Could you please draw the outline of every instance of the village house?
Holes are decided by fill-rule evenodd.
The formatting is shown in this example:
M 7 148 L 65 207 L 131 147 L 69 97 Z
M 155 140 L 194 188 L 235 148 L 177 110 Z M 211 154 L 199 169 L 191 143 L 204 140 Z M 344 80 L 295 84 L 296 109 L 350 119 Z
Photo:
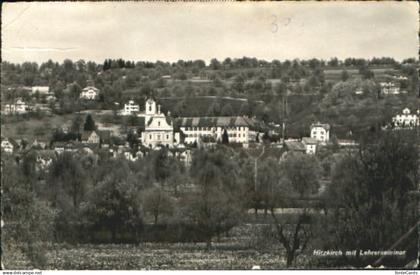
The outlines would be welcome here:
M 50 94 L 50 90 L 48 86 L 35 86 L 31 87 L 31 92 L 32 94 L 39 93 L 41 95 L 46 95 Z
M 330 137 L 330 125 L 328 124 L 322 124 L 319 122 L 317 123 L 315 123 L 310 126 L 310 137 L 324 144 L 328 142 Z
M 1 151 L 7 153 L 11 153 L 15 152 L 13 151 L 19 147 L 18 145 L 13 139 L 9 138 L 1 137 Z
M 405 108 L 404 110 L 403 108 L 402 114 L 398 114 L 392 118 L 393 125 L 397 128 L 412 128 L 420 125 L 419 121 L 420 111 L 420 110 L 417 110 L 417 114 L 412 114 L 409 108 Z
M 24 102 L 21 98 L 18 98 L 15 103 L 10 104 L 6 104 L 4 108 L 4 113 L 7 114 L 23 114 L 27 113 L 30 109 L 28 104 Z
M 305 146 L 306 151 L 306 154 L 315 154 L 316 152 L 317 146 L 319 141 L 313 138 L 308 137 L 304 137 L 302 138 L 302 142 Z
M 246 147 L 249 143 L 256 142 L 258 134 L 262 135 L 263 127 L 256 121 L 246 117 L 236 116 L 238 117 L 189 117 L 179 118 L 178 123 L 180 126 L 180 130 L 185 134 L 185 143 L 190 144 L 197 143 L 201 140 L 203 141 L 208 140 L 212 142 L 221 142 L 223 133 L 226 131 L 228 136 L 228 141 L 231 143 L 241 143 Z
M 95 144 L 99 144 L 100 140 L 100 138 L 99 134 L 95 131 L 86 131 L 82 133 L 81 140 L 82 143 Z
M 80 94 L 80 99 L 93 100 L 95 100 L 99 94 L 99 90 L 96 88 L 92 86 L 88 86 L 84 88 Z
M 139 112 L 140 110 L 140 108 L 138 104 L 134 104 L 136 103 L 132 100 L 131 100 L 126 104 L 124 104 L 124 108 L 120 111 L 120 115 L 124 116 L 128 116 L 133 115 Z
M 400 88 L 396 83 L 392 82 L 380 82 L 380 85 L 381 93 L 385 95 L 391 95 L 389 94 L 395 95 L 400 94 Z

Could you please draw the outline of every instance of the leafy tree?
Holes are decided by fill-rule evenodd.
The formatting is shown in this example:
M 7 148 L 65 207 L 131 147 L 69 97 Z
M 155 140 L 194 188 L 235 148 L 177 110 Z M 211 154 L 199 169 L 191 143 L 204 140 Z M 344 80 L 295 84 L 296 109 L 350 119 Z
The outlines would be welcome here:
M 321 170 L 318 162 L 316 157 L 310 155 L 302 154 L 290 154 L 281 164 L 285 177 L 301 197 L 312 194 L 317 192 L 319 187 L 319 175 Z
M 224 105 L 221 111 L 221 116 L 232 116 L 234 112 L 232 106 L 228 103 L 225 105 Z
M 88 114 L 86 117 L 84 125 L 84 131 L 92 131 L 96 130 L 96 127 L 95 122 L 92 117 L 91 114 Z
M 237 198 L 240 193 L 240 189 L 238 179 L 236 173 L 236 163 L 228 157 L 229 153 L 223 149 L 213 151 L 196 151 L 193 158 L 193 162 L 190 170 L 192 178 L 197 188 L 185 196 L 182 201 L 183 209 L 183 213 L 189 222 L 196 226 L 205 238 L 208 250 L 211 246 L 211 241 L 213 236 L 218 235 L 230 229 L 239 222 L 242 212 L 242 206 Z
M 164 214 L 168 215 L 172 213 L 173 204 L 171 199 L 160 186 L 158 187 L 153 187 L 147 190 L 142 194 L 144 203 L 144 207 L 145 211 L 153 215 L 154 219 L 154 225 L 158 224 L 158 218 Z
M 373 263 L 378 257 L 365 257 L 359 254 L 360 250 L 373 250 L 386 251 L 417 222 L 416 214 L 415 197 L 409 193 L 416 189 L 418 184 L 419 151 L 415 144 L 416 134 L 411 131 L 398 132 L 393 131 L 373 136 L 369 134 L 366 138 L 367 142 L 362 144 L 359 151 L 348 155 L 338 163 L 333 172 L 331 187 L 327 189 L 329 206 L 331 208 L 323 225 L 327 240 L 323 242 L 326 249 L 357 250 L 355 257 L 342 257 L 332 264 L 363 266 Z M 408 261 L 417 258 L 417 235 L 415 231 L 395 249 L 408 251 L 404 258 L 387 257 L 380 263 L 386 266 L 404 266 Z M 333 224 L 328 224 L 333 220 Z
M 349 75 L 348 71 L 347 70 L 343 70 L 341 73 L 341 81 L 342 81 L 344 82 L 348 80 L 350 76 Z
M 56 158 L 51 165 L 48 181 L 49 190 L 52 198 L 53 205 L 57 207 L 62 203 L 62 195 L 65 194 L 71 198 L 74 210 L 78 207 L 86 192 L 86 184 L 87 178 L 81 165 L 80 161 L 75 158 L 72 154 L 65 152 Z
M 51 241 L 54 232 L 53 223 L 56 213 L 43 201 L 37 196 L 32 187 L 30 178 L 23 173 L 17 164 L 9 160 L 3 162 L 4 159 L 2 155 L 2 173 L 1 177 L 2 191 L 1 215 L 4 222 L 4 228 L 2 224 L 1 251 L 2 249 L 2 264 L 8 269 L 37 268 L 45 268 L 47 263 L 45 242 Z M 24 267 L 17 265 L 16 259 L 18 252 L 23 252 L 30 261 L 31 266 Z
M 120 160 L 116 161 L 110 159 L 107 163 L 103 163 L 100 173 L 99 181 L 94 188 L 88 195 L 87 201 L 83 206 L 83 214 L 93 227 L 89 230 L 107 229 L 111 234 L 111 240 L 114 244 L 119 240 L 117 234 L 122 232 L 133 233 L 137 236 L 143 225 L 143 218 L 141 214 L 141 202 L 139 190 L 142 186 L 137 183 L 133 174 L 130 170 L 126 162 Z

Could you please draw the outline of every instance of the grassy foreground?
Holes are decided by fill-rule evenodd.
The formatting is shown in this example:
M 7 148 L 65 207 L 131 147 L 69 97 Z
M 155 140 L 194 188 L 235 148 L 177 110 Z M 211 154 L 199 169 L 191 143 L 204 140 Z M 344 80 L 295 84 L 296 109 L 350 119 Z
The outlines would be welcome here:
M 232 229 L 229 236 L 223 236 L 218 242 L 214 242 L 211 249 L 207 251 L 205 243 L 150 243 L 130 244 L 80 244 L 76 245 L 51 243 L 47 245 L 46 254 L 47 263 L 44 269 L 55 270 L 81 270 L 85 269 L 94 270 L 157 270 L 161 269 L 168 270 L 248 270 L 257 265 L 264 269 L 286 269 L 284 254 L 281 248 L 261 251 L 254 248 L 255 243 L 259 241 L 250 234 L 243 235 L 244 232 L 251 233 L 246 225 Z M 12 248 L 4 252 L 3 263 L 6 269 L 33 269 L 25 255 Z

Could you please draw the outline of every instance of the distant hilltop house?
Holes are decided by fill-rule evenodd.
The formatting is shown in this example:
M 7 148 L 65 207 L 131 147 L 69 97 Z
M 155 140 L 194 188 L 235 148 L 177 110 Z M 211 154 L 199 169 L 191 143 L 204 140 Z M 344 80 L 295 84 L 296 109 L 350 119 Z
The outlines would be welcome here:
M 177 144 L 179 144 L 180 140 L 180 133 L 175 133 L 174 130 L 173 121 L 162 112 L 161 111 L 161 106 L 156 104 L 154 100 L 150 98 L 146 100 L 145 107 L 145 112 L 138 114 L 139 117 L 143 117 L 145 119 L 141 121 L 143 121 L 144 125 L 140 125 L 143 130 L 141 134 L 141 140 L 142 144 L 146 146 L 151 148 L 155 148 L 161 146 L 166 146 L 170 148 Z
M 29 110 L 30 109 L 28 104 L 24 102 L 21 98 L 18 98 L 15 103 L 10 104 L 6 104 L 4 108 L 4 113 L 7 114 L 23 114 L 28 112 Z
M 420 111 L 420 110 L 417 110 L 417 114 L 411 114 L 411 112 L 409 108 L 405 108 L 404 110 L 403 108 L 402 114 L 398 114 L 392 118 L 392 121 L 394 125 L 398 128 L 411 128 L 420 125 L 419 121 Z
M 238 117 L 189 117 L 179 118 L 178 121 L 180 126 L 180 130 L 185 134 L 185 143 L 190 143 L 198 142 L 202 139 L 206 139 L 213 140 L 213 142 L 218 142 L 222 141 L 222 136 L 226 130 L 228 137 L 228 142 L 241 143 L 245 145 L 257 141 L 257 135 L 263 132 L 260 124 L 256 121 L 250 118 L 237 116 Z
M 43 94 L 46 95 L 50 94 L 50 90 L 48 86 L 35 86 L 31 87 L 31 91 L 33 95 L 34 94 L 38 92 L 39 94 Z
M 310 126 L 310 137 L 322 143 L 326 143 L 329 141 L 330 135 L 330 125 L 328 124 L 323 124 L 319 122 L 317 123 L 315 123 Z
M 120 111 L 120 115 L 124 116 L 128 116 L 136 114 L 140 112 L 140 108 L 138 104 L 134 104 L 136 103 L 132 100 L 131 100 L 126 104 L 124 104 L 124 108 Z
M 14 150 L 18 148 L 18 145 L 13 139 L 9 138 L 1 137 L 1 151 L 7 153 L 13 153 Z
M 404 81 L 409 79 L 408 78 L 408 77 L 401 75 L 397 75 L 399 76 L 394 76 L 395 79 Z
M 380 85 L 381 93 L 385 95 L 391 95 L 389 94 L 395 95 L 400 94 L 400 88 L 396 83 L 392 82 L 380 82 Z
M 99 93 L 99 89 L 95 88 L 97 87 L 90 86 L 88 86 L 84 88 L 80 94 L 80 99 L 94 100 L 98 97 Z

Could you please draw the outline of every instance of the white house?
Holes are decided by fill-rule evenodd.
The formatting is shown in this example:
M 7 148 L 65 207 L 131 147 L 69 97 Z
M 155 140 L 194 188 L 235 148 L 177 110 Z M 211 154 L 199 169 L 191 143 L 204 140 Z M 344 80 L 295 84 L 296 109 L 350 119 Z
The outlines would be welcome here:
M 92 100 L 96 99 L 96 98 L 99 94 L 99 90 L 96 88 L 92 86 L 88 86 L 84 88 L 80 94 L 79 98 L 80 97 L 82 99 Z
M 34 86 L 30 88 L 32 89 L 31 90 L 32 94 L 33 94 L 37 92 L 40 94 L 44 94 L 45 95 L 49 94 L 50 89 L 49 88 L 48 86 Z
M 302 142 L 305 146 L 306 154 L 315 154 L 317 149 L 318 141 L 316 139 L 307 137 L 303 137 L 302 140 Z
M 124 108 L 121 110 L 120 114 L 123 116 L 129 116 L 138 113 L 140 110 L 140 108 L 138 104 L 134 104 L 136 103 L 132 100 L 131 100 L 126 104 L 124 104 Z
M 393 94 L 394 95 L 400 94 L 400 87 L 398 87 L 395 83 L 391 82 L 380 82 L 381 93 L 385 95 Z
M 329 141 L 330 135 L 330 125 L 328 124 L 322 124 L 318 122 L 319 123 L 315 123 L 310 126 L 310 137 L 322 143 L 325 143 Z
M 3 137 L 1 137 L 1 150 L 6 153 L 13 153 L 14 150 L 17 146 L 17 144 L 11 139 Z
M 142 144 L 151 148 L 155 148 L 159 146 L 163 146 L 172 147 L 176 144 L 180 142 L 180 137 L 179 133 L 174 133 L 173 123 L 170 118 L 165 116 L 165 115 L 161 110 L 160 105 L 157 105 L 153 99 L 148 99 L 145 104 L 145 112 L 138 115 L 139 116 L 144 117 L 144 129 L 141 134 L 141 140 Z
M 4 110 L 5 114 L 23 114 L 28 112 L 29 110 L 29 105 L 26 103 L 20 98 L 18 98 L 15 103 L 11 104 L 6 104 Z
M 406 108 L 402 111 L 402 114 L 398 114 L 394 116 L 392 120 L 394 124 L 397 128 L 412 128 L 420 125 L 419 120 L 420 110 L 417 110 L 417 114 L 411 114 L 410 109 Z
M 225 131 L 227 132 L 229 142 L 237 143 L 241 143 L 245 146 L 251 142 L 255 142 L 260 129 L 258 122 L 246 117 L 236 116 L 238 117 L 188 117 L 180 118 L 179 121 L 181 131 L 185 134 L 185 143 L 191 144 L 195 142 L 197 143 L 201 140 L 207 142 L 220 142 Z

